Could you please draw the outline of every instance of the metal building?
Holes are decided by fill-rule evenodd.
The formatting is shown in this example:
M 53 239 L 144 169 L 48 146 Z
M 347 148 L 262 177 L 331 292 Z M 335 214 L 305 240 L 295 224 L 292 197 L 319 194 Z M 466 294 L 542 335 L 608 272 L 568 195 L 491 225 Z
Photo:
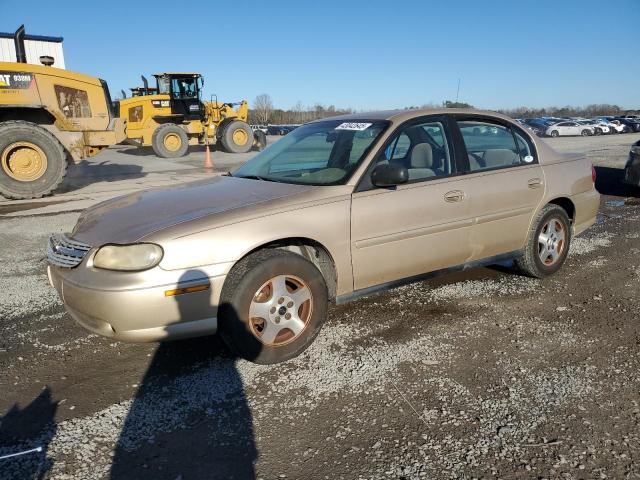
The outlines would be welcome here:
M 23 53 L 26 57 L 26 63 L 41 65 L 41 57 L 52 57 L 54 61 L 53 66 L 57 68 L 65 68 L 62 37 L 54 37 L 26 34 L 23 25 L 14 33 L 6 33 L 0 32 L 0 61 L 7 62 L 15 62 L 17 58 L 17 54 Z M 23 52 L 19 51 L 23 48 Z

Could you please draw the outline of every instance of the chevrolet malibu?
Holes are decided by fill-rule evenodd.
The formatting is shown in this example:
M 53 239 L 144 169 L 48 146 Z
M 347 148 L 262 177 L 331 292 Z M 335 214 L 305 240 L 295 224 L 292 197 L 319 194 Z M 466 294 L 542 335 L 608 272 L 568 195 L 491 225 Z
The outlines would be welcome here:
M 311 344 L 326 319 L 329 302 L 339 303 L 443 273 L 512 259 L 523 274 L 541 278 L 557 272 L 566 259 L 572 238 L 594 223 L 599 204 L 593 167 L 583 155 L 558 153 L 506 116 L 478 111 L 445 109 L 379 112 L 321 119 L 298 128 L 231 173 L 204 181 L 132 194 L 101 203 L 83 212 L 71 233 L 51 235 L 48 246 L 48 275 L 72 318 L 88 330 L 117 340 L 143 342 L 219 333 L 236 354 L 258 363 L 277 363 L 297 356 Z

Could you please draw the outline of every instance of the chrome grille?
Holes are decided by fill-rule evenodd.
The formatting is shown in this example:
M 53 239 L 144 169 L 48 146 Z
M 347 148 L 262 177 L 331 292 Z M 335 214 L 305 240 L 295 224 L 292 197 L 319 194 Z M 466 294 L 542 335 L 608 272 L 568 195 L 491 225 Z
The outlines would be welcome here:
M 80 264 L 84 257 L 91 248 L 91 246 L 76 241 L 69 238 L 63 234 L 54 234 L 50 236 L 47 247 L 47 259 L 50 264 L 58 267 L 69 268 L 73 268 Z

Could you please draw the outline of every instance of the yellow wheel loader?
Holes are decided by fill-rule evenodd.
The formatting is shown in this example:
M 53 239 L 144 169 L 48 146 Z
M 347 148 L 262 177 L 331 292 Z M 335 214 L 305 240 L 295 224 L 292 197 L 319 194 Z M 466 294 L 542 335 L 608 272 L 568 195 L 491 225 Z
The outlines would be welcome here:
M 27 64 L 24 46 L 24 30 L 16 32 L 15 37 L 17 62 L 0 62 L 0 195 L 10 199 L 38 198 L 51 193 L 63 180 L 69 163 L 77 163 L 86 158 L 96 155 L 108 146 L 120 142 L 126 138 L 124 122 L 115 115 L 106 82 L 97 78 L 52 67 L 53 59 L 49 57 L 40 57 L 44 65 Z
M 133 97 L 119 100 L 119 115 L 127 124 L 127 142 L 139 146 L 151 146 L 158 157 L 173 158 L 184 156 L 187 152 L 190 145 L 216 144 L 220 143 L 225 150 L 231 153 L 244 153 L 250 151 L 252 147 L 261 150 L 266 144 L 266 136 L 261 132 L 254 133 L 247 122 L 248 114 L 248 105 L 245 100 L 234 104 L 215 101 L 203 102 L 201 93 L 204 82 L 203 77 L 197 73 L 164 73 L 155 75 L 157 86 L 151 89 L 146 78 L 142 76 L 144 87 L 136 87 Z

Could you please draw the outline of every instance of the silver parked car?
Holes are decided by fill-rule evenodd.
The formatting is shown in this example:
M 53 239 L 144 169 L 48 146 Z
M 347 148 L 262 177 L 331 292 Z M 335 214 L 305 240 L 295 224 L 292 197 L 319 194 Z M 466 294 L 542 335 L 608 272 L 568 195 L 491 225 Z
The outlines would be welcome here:
M 336 117 L 302 125 L 230 174 L 191 184 L 130 194 L 95 206 L 82 213 L 72 233 L 52 235 L 48 245 L 49 277 L 71 316 L 82 326 L 101 335 L 124 341 L 154 341 L 220 332 L 227 343 L 242 357 L 261 363 L 278 363 L 298 355 L 314 340 L 326 318 L 329 301 L 344 302 L 371 293 L 446 272 L 513 259 L 524 274 L 537 277 L 553 274 L 564 264 L 572 238 L 594 223 L 600 200 L 591 163 L 583 155 L 561 155 L 512 120 L 499 114 L 466 110 L 440 109 L 382 112 Z

